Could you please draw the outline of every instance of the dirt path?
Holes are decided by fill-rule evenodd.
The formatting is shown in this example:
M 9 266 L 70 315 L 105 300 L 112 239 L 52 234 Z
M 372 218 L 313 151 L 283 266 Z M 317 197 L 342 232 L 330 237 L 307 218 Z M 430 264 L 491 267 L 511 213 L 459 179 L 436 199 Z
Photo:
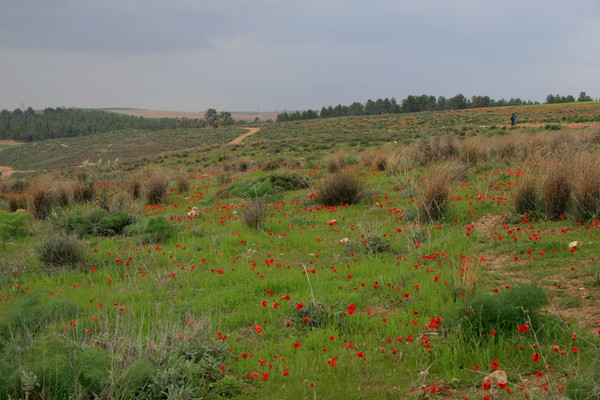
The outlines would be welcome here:
M 13 168 L 5 166 L 0 166 L 0 179 L 8 179 L 14 172 Z
M 513 128 L 524 127 L 530 128 L 531 127 L 544 127 L 548 125 L 558 125 L 564 128 L 595 128 L 600 127 L 600 122 L 596 121 L 589 122 L 549 122 L 521 123 L 517 122 L 516 125 L 512 126 L 509 124 L 501 125 L 489 125 L 481 126 L 482 128 L 497 127 Z
M 241 143 L 245 138 L 258 132 L 262 128 L 244 128 L 248 130 L 248 132 L 236 138 L 227 144 L 230 145 L 236 145 Z

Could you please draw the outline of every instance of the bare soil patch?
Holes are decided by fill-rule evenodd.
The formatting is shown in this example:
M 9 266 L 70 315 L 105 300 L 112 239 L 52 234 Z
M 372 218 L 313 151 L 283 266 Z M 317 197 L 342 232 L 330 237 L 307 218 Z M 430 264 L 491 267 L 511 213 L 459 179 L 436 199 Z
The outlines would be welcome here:
M 529 128 L 534 127 L 544 127 L 548 125 L 558 125 L 564 128 L 600 128 L 600 122 L 596 121 L 590 122 L 554 122 L 532 123 L 518 123 L 514 125 L 507 124 L 503 125 L 495 125 L 496 127 L 500 126 L 501 127 L 503 126 L 507 128 L 512 128 L 525 127 Z M 491 127 L 489 126 L 481 126 L 484 127 Z
M 245 138 L 258 132 L 259 130 L 260 132 L 260 128 L 244 128 L 248 130 L 248 132 L 242 135 L 241 135 L 228 143 L 228 145 L 236 145 L 241 143 Z
M 14 172 L 13 168 L 12 167 L 4 166 L 0 166 L 0 179 L 8 179 Z
M 487 262 L 486 268 L 489 273 L 502 281 L 527 283 L 539 285 L 550 292 L 557 292 L 557 294 L 550 293 L 551 303 L 544 310 L 565 319 L 572 319 L 587 330 L 594 334 L 600 326 L 600 307 L 597 300 L 600 296 L 600 286 L 592 286 L 585 283 L 592 278 L 589 274 L 578 278 L 568 278 L 557 270 L 558 274 L 548 275 L 541 281 L 526 268 L 527 260 L 515 260 L 511 254 L 485 255 Z M 476 230 L 483 235 L 488 236 L 492 235 L 497 226 L 502 224 L 503 218 L 497 215 L 485 215 L 474 223 Z M 576 265 L 572 265 L 575 269 L 584 268 L 586 261 L 583 261 Z M 522 265 L 524 268 L 515 268 Z

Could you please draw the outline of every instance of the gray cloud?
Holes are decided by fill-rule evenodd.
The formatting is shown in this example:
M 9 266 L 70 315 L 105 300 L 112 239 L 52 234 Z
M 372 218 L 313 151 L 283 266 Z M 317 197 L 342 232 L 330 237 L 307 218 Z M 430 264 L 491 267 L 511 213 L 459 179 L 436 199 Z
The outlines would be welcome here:
M 547 93 L 577 94 L 581 90 L 600 97 L 600 84 L 597 79 L 600 60 L 595 40 L 600 34 L 600 4 L 595 0 L 581 0 L 569 8 L 562 0 L 503 1 L 459 0 L 452 1 L 334 0 L 287 1 L 283 0 L 176 0 L 169 2 L 154 0 L 53 0 L 1 0 L 0 11 L 0 108 L 14 108 L 22 102 L 37 108 L 59 105 L 89 107 L 122 106 L 186 110 L 201 110 L 211 106 L 229 110 L 304 109 L 381 97 L 402 98 L 409 94 L 453 95 L 460 92 L 466 95 L 483 94 L 498 98 L 518 97 L 542 101 Z

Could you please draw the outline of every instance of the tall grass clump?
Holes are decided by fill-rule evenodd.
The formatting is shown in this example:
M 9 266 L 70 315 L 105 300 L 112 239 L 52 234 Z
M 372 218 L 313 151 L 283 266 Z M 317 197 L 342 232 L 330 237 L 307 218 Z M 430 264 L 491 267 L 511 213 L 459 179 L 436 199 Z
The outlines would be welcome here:
M 28 233 L 28 227 L 31 217 L 30 215 L 17 212 L 10 212 L 0 211 L 0 243 L 14 238 L 25 237 Z
M 360 197 L 363 191 L 364 187 L 363 183 L 355 175 L 348 173 L 343 173 L 330 176 L 329 179 L 325 180 L 318 188 L 318 194 L 315 200 L 320 204 L 328 206 L 336 206 L 342 204 L 353 204 L 360 201 Z
M 516 189 L 514 193 L 514 210 L 515 214 L 520 215 L 528 214 L 531 215 L 541 211 L 541 201 L 539 197 L 536 184 L 532 181 L 523 181 Z
M 248 197 L 244 203 L 244 207 L 241 212 L 240 218 L 243 223 L 247 226 L 252 229 L 258 229 L 264 222 L 266 218 L 267 214 L 267 203 L 265 199 L 260 197 L 256 198 Z
M 477 138 L 470 138 L 463 141 L 460 146 L 460 152 L 459 156 L 460 160 L 466 164 L 474 166 L 480 163 L 484 159 L 485 153 L 481 139 Z
M 577 162 L 576 175 L 574 176 L 573 189 L 573 196 L 575 212 L 575 217 L 583 221 L 592 219 L 596 219 L 600 217 L 600 160 L 598 156 L 593 156 L 588 153 L 583 153 Z
M 53 175 L 41 175 L 31 181 L 28 190 L 28 210 L 35 218 L 40 220 L 48 218 L 54 206 L 59 205 L 64 199 L 63 194 L 58 193 L 57 188 L 62 186 Z
M 346 156 L 344 152 L 338 152 L 331 154 L 327 160 L 327 170 L 331 173 L 335 173 L 341 170 L 346 167 Z
M 449 197 L 449 192 L 451 183 L 462 175 L 466 169 L 463 164 L 452 163 L 440 166 L 432 170 L 428 176 L 419 206 L 419 218 L 431 221 L 437 221 L 444 217 L 447 208 Z
M 38 259 L 44 264 L 48 266 L 58 265 L 59 266 L 75 266 L 83 264 L 85 260 L 85 244 L 75 235 L 53 234 L 46 238 L 37 248 Z
M 543 179 L 541 190 L 541 195 L 545 213 L 547 218 L 551 220 L 558 220 L 567 213 L 570 201 L 572 188 L 571 182 L 572 178 L 564 163 L 558 163 L 548 169 L 547 175 Z
M 143 196 L 147 204 L 160 204 L 167 194 L 169 182 L 169 177 L 165 171 L 157 167 L 146 167 L 140 172 L 142 179 Z
M 92 184 L 81 181 L 76 181 L 71 184 L 71 191 L 74 202 L 84 202 L 93 200 L 94 196 L 94 189 Z

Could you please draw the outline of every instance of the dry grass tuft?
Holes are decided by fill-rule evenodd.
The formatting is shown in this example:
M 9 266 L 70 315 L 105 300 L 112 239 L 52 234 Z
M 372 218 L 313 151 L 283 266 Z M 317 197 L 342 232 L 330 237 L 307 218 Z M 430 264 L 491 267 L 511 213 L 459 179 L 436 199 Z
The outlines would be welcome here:
M 531 181 L 524 181 L 516 188 L 513 199 L 514 203 L 514 210 L 515 214 L 520 215 L 528 214 L 530 215 L 541 211 L 541 203 L 535 182 Z
M 342 204 L 353 204 L 359 202 L 364 187 L 363 183 L 354 175 L 347 173 L 342 173 L 340 174 L 333 175 L 319 186 L 318 193 L 316 200 L 321 204 L 329 206 L 336 206 Z
M 565 162 L 558 162 L 549 168 L 547 174 L 543 180 L 541 190 L 541 195 L 545 213 L 547 218 L 551 220 L 557 220 L 561 218 L 567 213 L 570 201 L 572 188 L 571 181 L 571 177 Z
M 580 155 L 575 164 L 575 173 L 573 179 L 573 198 L 576 218 L 585 221 L 592 219 L 596 219 L 600 217 L 600 157 L 587 152 Z
M 267 207 L 268 205 L 265 199 L 259 197 L 257 198 L 247 198 L 244 204 L 240 217 L 241 221 L 247 226 L 252 229 L 257 229 L 262 226 L 266 218 L 267 214 Z
M 449 196 L 450 186 L 453 181 L 464 178 L 467 170 L 464 164 L 458 163 L 448 163 L 437 167 L 429 173 L 419 207 L 419 218 L 431 221 L 437 221 L 444 217 L 447 207 Z

